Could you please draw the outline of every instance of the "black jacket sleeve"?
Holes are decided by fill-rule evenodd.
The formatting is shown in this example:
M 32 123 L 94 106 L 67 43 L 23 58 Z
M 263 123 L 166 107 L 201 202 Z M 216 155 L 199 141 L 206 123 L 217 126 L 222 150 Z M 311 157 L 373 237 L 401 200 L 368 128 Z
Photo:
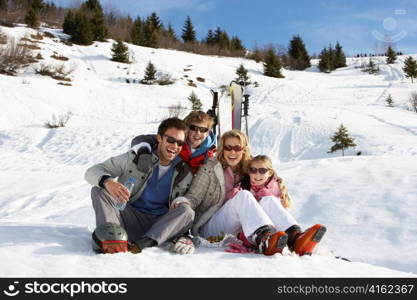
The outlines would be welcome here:
M 152 149 L 156 146 L 157 142 L 156 135 L 152 134 L 153 135 L 141 135 L 137 136 L 133 139 L 131 143 L 131 147 L 141 143 L 149 143 Z

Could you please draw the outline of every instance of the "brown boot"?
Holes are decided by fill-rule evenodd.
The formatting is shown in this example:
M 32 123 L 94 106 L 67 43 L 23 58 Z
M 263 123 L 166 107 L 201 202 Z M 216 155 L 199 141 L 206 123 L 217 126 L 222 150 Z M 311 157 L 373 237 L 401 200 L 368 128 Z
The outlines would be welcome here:
M 316 224 L 308 229 L 301 233 L 298 226 L 296 225 L 298 228 L 293 229 L 289 235 L 291 235 L 292 245 L 288 247 L 299 255 L 311 255 L 315 247 L 319 243 L 326 232 L 326 227 L 320 224 Z
M 141 252 L 141 250 L 137 244 L 135 243 L 131 243 L 129 246 L 129 247 L 128 251 L 132 253 L 133 254 L 137 254 Z

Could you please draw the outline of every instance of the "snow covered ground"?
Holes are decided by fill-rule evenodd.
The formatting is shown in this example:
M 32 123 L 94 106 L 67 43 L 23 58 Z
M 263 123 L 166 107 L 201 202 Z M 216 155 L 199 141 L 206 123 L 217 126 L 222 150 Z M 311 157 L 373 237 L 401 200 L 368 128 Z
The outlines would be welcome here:
M 406 109 L 409 95 L 417 87 L 403 77 L 401 70 L 405 57 L 400 57 L 396 64 L 387 66 L 382 58 L 377 58 L 381 71 L 378 76 L 365 74 L 357 68 L 362 62 L 358 59 L 348 59 L 349 66 L 328 74 L 319 73 L 314 66 L 305 71 L 284 71 L 285 79 L 268 78 L 262 75 L 262 65 L 246 59 L 203 56 L 176 51 L 129 46 L 133 63 L 128 65 L 111 62 L 111 43 L 96 43 L 91 46 L 68 46 L 55 39 L 45 38 L 38 43 L 45 63 L 61 64 L 49 56 L 55 53 L 70 58 L 64 65 L 74 68 L 72 86 L 58 85 L 55 79 L 34 74 L 33 65 L 25 69 L 16 77 L 0 75 L 0 255 L 1 259 L 0 276 L 23 277 L 286 277 L 415 277 L 417 272 L 417 115 Z M 198 248 L 193 256 L 179 256 L 160 248 L 149 249 L 140 254 L 95 255 L 90 248 L 90 236 L 96 224 L 90 201 L 90 186 L 83 180 L 83 173 L 91 165 L 128 150 L 131 138 L 138 134 L 155 132 L 160 121 L 168 115 L 168 107 L 178 103 L 189 106 L 186 99 L 193 89 L 202 101 L 204 110 L 211 106 L 210 89 L 218 90 L 235 78 L 235 69 L 243 62 L 252 80 L 259 82 L 259 87 L 250 87 L 251 98 L 249 124 L 250 141 L 254 154 L 267 154 L 272 157 L 278 174 L 285 179 L 295 202 L 292 212 L 304 228 L 316 223 L 326 224 L 328 232 L 312 257 L 298 257 L 287 254 L 268 257 L 252 254 L 232 254 L 224 252 L 222 248 Z M 329 138 L 342 122 L 359 145 L 354 149 L 349 149 L 345 157 L 326 153 L 332 144 Z M 159 70 L 172 74 L 177 83 L 170 86 L 147 86 L 125 82 L 142 79 L 146 64 L 151 60 Z M 54 115 L 66 115 L 70 111 L 72 115 L 64 128 L 48 129 L 43 126 Z M 15 37 L 30 36 L 34 31 L 22 27 L 12 28 L 1 27 L 2 32 Z M 385 100 L 390 93 L 394 100 L 394 108 L 387 108 Z M 334 259 L 334 255 L 348 257 L 352 262 Z M 189 78 L 197 84 L 197 88 L 187 86 Z M 61 31 L 42 28 L 59 36 Z M 205 82 L 196 81 L 196 77 L 203 77 Z

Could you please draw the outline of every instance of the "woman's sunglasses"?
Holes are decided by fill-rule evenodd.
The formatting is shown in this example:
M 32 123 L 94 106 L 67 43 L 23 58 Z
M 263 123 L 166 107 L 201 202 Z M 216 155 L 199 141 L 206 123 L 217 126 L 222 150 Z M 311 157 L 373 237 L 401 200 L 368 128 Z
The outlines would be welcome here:
M 209 128 L 196 126 L 197 125 L 188 125 L 189 129 L 193 131 L 194 131 L 198 132 L 197 131 L 201 133 L 205 133 L 209 131 Z
M 251 174 L 255 174 L 259 172 L 259 173 L 263 175 L 267 173 L 270 170 L 266 168 L 257 168 L 251 167 L 250 166 L 249 171 Z
M 182 140 L 178 140 L 168 135 L 162 134 L 164 135 L 161 135 L 166 137 L 166 141 L 171 144 L 177 143 L 178 146 L 181 147 L 185 144 L 185 141 Z
M 243 148 L 242 147 L 238 145 L 232 146 L 228 145 L 224 145 L 224 150 L 229 151 L 235 150 L 233 151 L 238 152 L 239 152 L 243 150 Z

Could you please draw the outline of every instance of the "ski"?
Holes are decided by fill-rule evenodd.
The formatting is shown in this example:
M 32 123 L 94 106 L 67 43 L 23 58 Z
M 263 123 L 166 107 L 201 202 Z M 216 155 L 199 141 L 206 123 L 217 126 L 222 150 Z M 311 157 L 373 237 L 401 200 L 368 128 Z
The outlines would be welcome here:
M 235 129 L 241 130 L 242 109 L 243 89 L 242 85 L 235 81 L 232 81 L 230 85 L 231 104 L 232 114 L 232 128 Z

